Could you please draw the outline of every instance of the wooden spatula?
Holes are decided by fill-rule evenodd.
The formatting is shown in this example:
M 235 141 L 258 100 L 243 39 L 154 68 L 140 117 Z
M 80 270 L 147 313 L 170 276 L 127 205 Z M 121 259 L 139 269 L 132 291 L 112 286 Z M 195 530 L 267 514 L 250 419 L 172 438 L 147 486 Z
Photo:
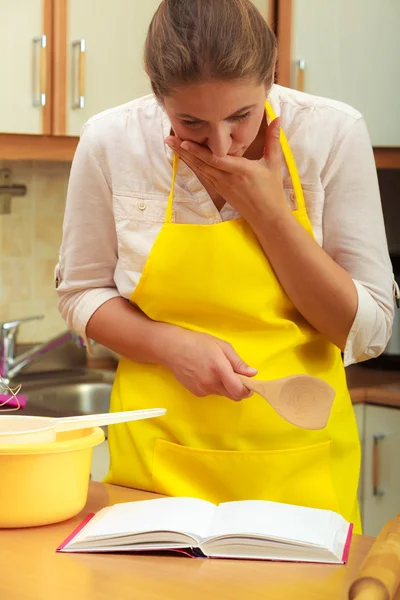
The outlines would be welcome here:
M 288 422 L 301 428 L 313 430 L 323 429 L 327 424 L 335 395 L 335 391 L 328 383 L 316 377 L 302 374 L 273 380 L 263 381 L 241 375 L 237 375 L 248 389 L 257 393 L 269 402 L 273 409 Z

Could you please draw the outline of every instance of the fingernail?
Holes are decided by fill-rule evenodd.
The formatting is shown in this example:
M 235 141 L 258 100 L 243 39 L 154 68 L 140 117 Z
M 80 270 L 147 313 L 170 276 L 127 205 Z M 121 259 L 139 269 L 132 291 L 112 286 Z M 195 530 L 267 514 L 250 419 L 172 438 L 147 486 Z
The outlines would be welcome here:
M 181 144 L 181 148 L 187 151 L 190 151 L 190 144 L 188 142 L 184 142 Z
M 258 370 L 249 366 L 248 365 L 247 371 L 248 369 L 248 372 L 254 375 L 256 375 L 258 372 Z
M 172 138 L 166 138 L 165 142 L 169 147 L 174 148 L 176 144 L 175 140 Z

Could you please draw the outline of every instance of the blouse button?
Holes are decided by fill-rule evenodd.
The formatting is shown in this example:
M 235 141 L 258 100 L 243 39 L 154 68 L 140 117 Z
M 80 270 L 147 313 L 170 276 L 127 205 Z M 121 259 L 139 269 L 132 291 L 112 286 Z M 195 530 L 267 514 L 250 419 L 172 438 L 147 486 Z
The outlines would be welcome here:
M 292 211 L 293 210 L 298 210 L 298 208 L 296 196 L 294 192 L 291 192 L 289 197 L 290 199 L 290 203 Z
M 147 206 L 145 201 L 141 200 L 142 201 L 139 201 L 137 205 L 139 209 L 139 210 L 144 211 L 146 209 L 146 205 Z

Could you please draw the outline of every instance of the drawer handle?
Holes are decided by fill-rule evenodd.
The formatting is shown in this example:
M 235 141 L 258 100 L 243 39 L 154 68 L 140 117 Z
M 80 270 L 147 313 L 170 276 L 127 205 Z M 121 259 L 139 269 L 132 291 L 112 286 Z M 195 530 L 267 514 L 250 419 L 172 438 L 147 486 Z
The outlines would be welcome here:
M 32 74 L 32 103 L 34 107 L 44 107 L 46 103 L 47 75 L 47 39 L 46 35 L 42 35 L 32 39 L 33 47 Z M 40 57 L 38 62 L 37 56 L 38 52 L 37 51 L 38 47 L 40 50 Z
M 86 71 L 86 41 L 83 39 L 72 42 L 72 47 L 72 109 L 83 109 L 85 106 L 85 93 Z M 78 49 L 78 57 L 76 58 L 77 51 Z
M 306 64 L 304 59 L 302 59 L 297 61 L 297 84 L 296 86 L 298 91 L 304 92 L 305 84 L 305 72 Z
M 379 433 L 381 434 L 373 434 L 373 456 L 372 467 L 373 471 L 372 475 L 373 493 L 373 497 L 380 497 L 384 495 L 385 491 L 380 487 L 381 455 L 381 443 L 384 438 L 387 437 L 387 434 Z

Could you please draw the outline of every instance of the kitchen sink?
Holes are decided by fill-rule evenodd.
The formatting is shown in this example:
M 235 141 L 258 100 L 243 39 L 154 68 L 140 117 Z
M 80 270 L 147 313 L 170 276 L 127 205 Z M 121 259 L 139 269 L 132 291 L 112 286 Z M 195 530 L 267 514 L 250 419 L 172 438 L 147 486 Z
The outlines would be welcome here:
M 110 398 L 112 386 L 111 382 L 81 382 L 59 385 L 47 386 L 30 390 L 25 387 L 23 393 L 27 395 L 28 400 L 25 408 L 21 410 L 21 414 L 41 416 L 52 416 L 56 417 L 82 415 L 97 413 L 104 413 L 109 411 L 110 403 Z
M 27 397 L 26 406 L 17 413 L 23 415 L 49 417 L 63 417 L 87 415 L 101 413 L 108 413 L 110 408 L 110 399 L 115 372 L 92 369 L 82 369 L 84 370 L 65 371 L 31 374 L 25 377 L 20 377 L 19 381 L 11 382 L 11 388 L 21 384 L 21 394 Z M 109 431 L 105 425 L 103 429 L 107 437 Z

